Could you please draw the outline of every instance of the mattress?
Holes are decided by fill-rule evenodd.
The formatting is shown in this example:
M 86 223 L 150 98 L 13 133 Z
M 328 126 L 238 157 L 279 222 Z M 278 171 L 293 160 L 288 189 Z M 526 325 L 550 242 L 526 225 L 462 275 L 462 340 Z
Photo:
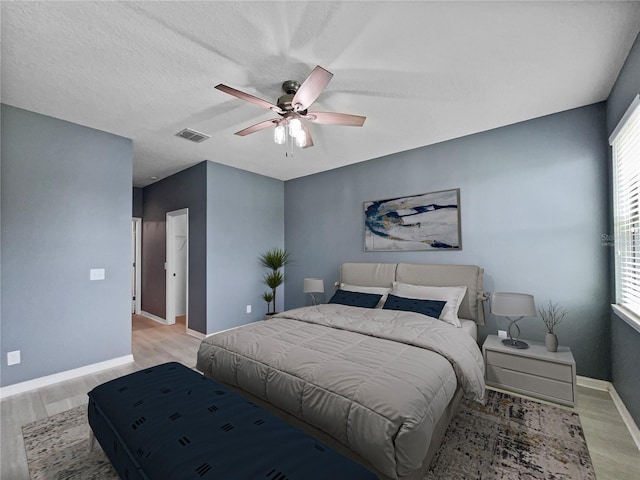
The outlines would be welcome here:
M 473 338 L 465 331 L 424 315 L 408 312 L 353 307 L 331 304 L 297 309 L 282 313 L 269 320 L 252 324 L 205 338 L 199 349 L 197 367 L 208 376 L 237 387 L 289 413 L 326 433 L 372 464 L 376 469 L 390 478 L 402 478 L 420 469 L 429 447 L 434 427 L 459 386 L 467 398 L 481 400 L 484 395 L 484 370 L 481 352 Z
M 475 321 L 460 318 L 460 321 L 462 330 L 469 334 L 473 339 L 477 341 L 478 340 L 477 331 L 477 325 Z

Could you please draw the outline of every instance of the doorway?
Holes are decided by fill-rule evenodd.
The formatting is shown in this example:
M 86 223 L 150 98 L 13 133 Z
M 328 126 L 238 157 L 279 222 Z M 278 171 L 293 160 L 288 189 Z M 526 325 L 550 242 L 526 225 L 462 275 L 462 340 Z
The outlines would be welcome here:
M 142 219 L 137 217 L 132 217 L 132 265 L 131 290 L 131 314 L 140 314 L 141 306 L 141 229 Z
M 189 247 L 189 227 L 188 208 L 167 212 L 166 219 L 166 322 L 170 326 L 176 323 L 176 317 L 185 317 L 185 327 L 188 331 L 188 269 Z

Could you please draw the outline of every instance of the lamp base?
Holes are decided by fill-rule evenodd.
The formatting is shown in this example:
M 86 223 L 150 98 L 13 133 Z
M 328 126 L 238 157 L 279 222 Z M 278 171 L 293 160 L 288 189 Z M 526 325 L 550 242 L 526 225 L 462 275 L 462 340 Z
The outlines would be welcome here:
M 513 348 L 524 349 L 530 348 L 529 347 L 529 345 L 525 342 L 520 340 L 514 339 L 503 339 L 502 342 L 505 345 Z

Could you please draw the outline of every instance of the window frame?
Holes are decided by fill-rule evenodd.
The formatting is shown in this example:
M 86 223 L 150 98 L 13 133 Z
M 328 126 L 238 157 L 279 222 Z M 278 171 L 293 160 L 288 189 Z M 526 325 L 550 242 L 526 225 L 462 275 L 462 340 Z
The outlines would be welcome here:
M 612 216 L 614 228 L 614 265 L 615 303 L 611 305 L 614 312 L 634 329 L 640 333 L 640 293 L 630 295 L 633 300 L 632 304 L 621 303 L 621 292 L 623 283 L 621 279 L 620 253 L 619 246 L 625 244 L 621 236 L 624 232 L 624 238 L 632 237 L 630 251 L 633 258 L 632 264 L 633 274 L 628 276 L 640 275 L 640 221 L 636 218 L 640 213 L 640 172 L 632 171 L 630 177 L 624 177 L 621 182 L 618 176 L 619 158 L 616 154 L 616 143 L 620 135 L 628 136 L 627 129 L 631 120 L 635 123 L 632 135 L 636 137 L 630 143 L 640 143 L 640 94 L 637 94 L 609 138 L 609 143 L 611 147 L 612 173 Z M 629 199 L 635 196 L 639 199 L 630 216 L 625 222 L 627 226 L 621 229 L 618 212 L 621 195 L 623 208 L 632 203 Z M 640 287 L 640 279 L 630 281 L 631 285 L 636 288 Z M 627 160 L 626 169 L 630 168 L 632 162 Z M 623 191 L 622 195 L 618 192 L 622 185 Z

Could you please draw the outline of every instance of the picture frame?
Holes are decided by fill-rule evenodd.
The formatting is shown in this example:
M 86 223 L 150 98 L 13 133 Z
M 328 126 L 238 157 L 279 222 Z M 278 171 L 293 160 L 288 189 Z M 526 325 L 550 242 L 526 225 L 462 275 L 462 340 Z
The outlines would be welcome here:
M 364 202 L 364 251 L 444 251 L 461 250 L 460 188 L 452 189 L 407 196 Z

